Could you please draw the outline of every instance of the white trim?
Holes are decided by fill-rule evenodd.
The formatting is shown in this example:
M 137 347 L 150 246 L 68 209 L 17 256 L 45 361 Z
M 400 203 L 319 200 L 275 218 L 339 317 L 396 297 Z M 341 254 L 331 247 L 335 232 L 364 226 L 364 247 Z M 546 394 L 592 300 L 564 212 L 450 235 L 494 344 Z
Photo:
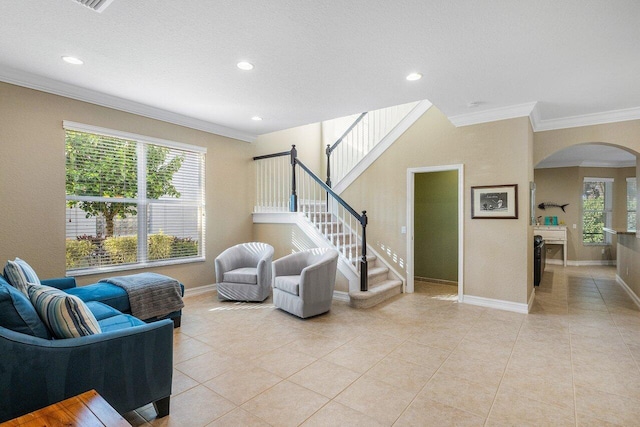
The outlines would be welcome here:
M 300 216 L 304 214 L 297 212 L 252 212 L 253 219 L 253 223 L 270 223 L 291 224 L 295 224 Z
M 611 168 L 619 168 L 636 167 L 636 160 L 627 162 L 609 161 L 581 161 L 577 160 L 579 161 L 567 162 L 563 161 L 551 162 L 546 161 L 542 164 L 536 165 L 535 169 L 555 168 L 564 167 L 588 167 Z
M 118 138 L 132 140 L 142 143 L 148 143 L 189 151 L 206 154 L 208 148 L 195 145 L 187 144 L 179 142 L 132 133 L 95 126 L 64 120 L 63 123 L 63 129 L 68 130 L 96 134 Z
M 543 120 L 539 118 L 538 112 L 532 115 L 531 119 L 533 128 L 536 132 L 587 126 L 621 122 L 640 119 L 640 107 L 633 108 L 581 115 L 569 117 Z
M 464 164 L 455 164 L 453 165 L 447 165 L 410 168 L 407 169 L 407 232 L 406 236 L 407 246 L 407 253 L 406 268 L 407 274 L 404 292 L 410 293 L 414 292 L 414 203 L 415 174 L 456 170 L 458 173 L 458 277 L 458 300 L 462 302 L 464 294 Z
M 529 313 L 529 305 L 524 303 L 517 303 L 509 301 L 500 300 L 475 296 L 465 295 L 463 299 L 460 302 L 467 304 L 485 307 L 490 308 L 503 310 L 525 314 Z
M 594 260 L 572 261 L 567 260 L 567 266 L 613 266 L 617 265 L 616 260 Z M 555 265 L 563 265 L 563 260 L 551 259 L 546 259 L 546 264 Z
M 155 107 L 89 89 L 83 88 L 56 80 L 4 66 L 0 66 L 0 81 L 32 89 L 81 101 L 162 121 L 214 134 L 247 142 L 254 142 L 258 135 L 247 133 L 242 131 Z
M 508 106 L 469 113 L 452 116 L 448 118 L 456 127 L 460 127 L 496 121 L 522 117 L 531 117 L 537 103 L 535 102 L 521 104 Z
M 364 158 L 360 161 L 339 181 L 331 189 L 337 194 L 341 194 L 347 188 L 369 167 L 407 130 L 423 115 L 431 108 L 433 104 L 427 100 L 423 100 L 416 105 L 385 137 L 366 154 Z
M 118 264 L 105 267 L 76 270 L 67 270 L 65 275 L 72 277 L 86 276 L 100 274 L 132 270 L 147 269 L 164 266 L 202 262 L 206 261 L 205 256 L 200 257 L 184 258 L 133 264 L 124 264 L 126 265 Z
M 209 292 L 218 290 L 216 284 L 208 284 L 210 285 L 205 285 L 192 288 L 185 288 L 184 295 L 185 297 L 189 297 L 203 294 Z
M 349 292 L 338 291 L 334 291 L 333 294 L 333 299 L 340 301 L 349 302 L 350 302 Z
M 616 274 L 616 282 L 626 291 L 629 296 L 638 307 L 640 308 L 640 298 L 636 294 L 624 281 L 620 276 Z

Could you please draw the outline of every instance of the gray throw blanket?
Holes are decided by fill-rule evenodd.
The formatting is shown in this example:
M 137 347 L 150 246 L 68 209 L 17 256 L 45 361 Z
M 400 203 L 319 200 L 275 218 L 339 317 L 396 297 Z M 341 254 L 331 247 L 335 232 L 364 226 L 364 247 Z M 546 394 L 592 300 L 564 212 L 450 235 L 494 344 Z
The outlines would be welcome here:
M 154 273 L 141 273 L 131 275 L 114 277 L 100 280 L 100 282 L 104 282 L 119 286 L 127 292 L 130 304 L 132 315 L 142 320 L 146 320 L 167 315 L 184 307 L 181 295 L 181 289 L 178 281 L 170 277 Z

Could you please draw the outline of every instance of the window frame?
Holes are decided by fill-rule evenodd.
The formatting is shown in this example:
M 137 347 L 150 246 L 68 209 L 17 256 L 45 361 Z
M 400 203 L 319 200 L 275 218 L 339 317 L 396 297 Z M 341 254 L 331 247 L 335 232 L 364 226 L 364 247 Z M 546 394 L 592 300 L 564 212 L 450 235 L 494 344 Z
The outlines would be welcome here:
M 626 177 L 626 202 L 627 222 L 626 220 L 627 226 L 627 231 L 636 231 L 637 227 L 637 219 L 633 223 L 633 228 L 629 228 L 629 218 L 630 214 L 634 214 L 634 218 L 637 214 L 637 199 L 638 195 L 637 188 L 637 177 Z M 629 209 L 629 203 L 630 189 L 629 187 L 632 182 L 635 184 L 636 189 L 633 195 L 634 201 L 635 199 L 636 209 Z
M 142 260 L 134 263 L 122 264 L 66 270 L 67 276 L 80 276 L 121 271 L 132 270 L 171 265 L 201 262 L 206 260 L 205 250 L 206 224 L 205 171 L 207 148 L 203 147 L 174 141 L 94 126 L 65 120 L 62 125 L 66 135 L 67 131 L 79 132 L 134 141 L 139 154 L 145 145 L 154 145 L 166 148 L 186 151 L 203 156 L 200 165 L 199 205 L 201 209 L 202 215 L 200 224 L 199 255 L 188 257 L 171 258 L 158 260 L 147 260 L 148 252 L 146 245 L 147 237 L 148 216 L 147 207 L 161 199 L 147 199 L 146 191 L 139 190 L 137 198 L 133 199 L 127 198 L 117 199 L 117 202 L 128 203 L 133 203 L 145 209 L 139 208 L 137 218 L 138 225 L 136 233 L 138 242 L 138 259 L 142 256 Z M 146 155 L 139 155 L 137 168 L 139 173 L 138 182 L 146 177 L 146 168 L 142 165 L 146 163 Z M 69 195 L 65 194 L 65 201 L 85 199 L 88 197 Z M 97 197 L 90 197 L 95 201 L 114 201 L 112 199 Z M 143 187 L 146 188 L 146 182 Z
M 585 242 L 584 235 L 585 213 L 588 212 L 602 212 L 604 216 L 604 228 L 612 228 L 613 208 L 613 188 L 614 178 L 604 177 L 584 177 L 583 179 L 581 195 L 582 215 L 582 244 L 585 246 L 604 246 L 611 245 L 611 237 L 610 233 L 602 231 L 603 237 L 603 242 Z M 584 200 L 585 184 L 589 182 L 601 182 L 605 183 L 604 192 L 605 190 L 604 200 L 605 206 L 603 210 L 593 210 L 585 211 Z

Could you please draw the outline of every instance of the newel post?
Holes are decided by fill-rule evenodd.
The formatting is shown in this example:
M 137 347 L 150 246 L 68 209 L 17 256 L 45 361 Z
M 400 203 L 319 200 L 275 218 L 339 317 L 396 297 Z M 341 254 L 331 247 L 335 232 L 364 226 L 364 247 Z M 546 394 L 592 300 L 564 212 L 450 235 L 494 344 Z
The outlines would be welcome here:
M 362 243 L 360 267 L 360 290 L 364 292 L 368 290 L 368 271 L 366 241 L 366 228 L 368 221 L 366 211 L 362 211 L 362 217 L 361 221 L 362 229 Z
M 291 154 L 290 153 L 291 158 L 292 174 L 291 193 L 290 198 L 290 212 L 297 212 L 298 208 L 297 196 L 296 189 L 296 169 L 295 169 L 297 158 L 297 151 L 294 144 L 292 145 Z

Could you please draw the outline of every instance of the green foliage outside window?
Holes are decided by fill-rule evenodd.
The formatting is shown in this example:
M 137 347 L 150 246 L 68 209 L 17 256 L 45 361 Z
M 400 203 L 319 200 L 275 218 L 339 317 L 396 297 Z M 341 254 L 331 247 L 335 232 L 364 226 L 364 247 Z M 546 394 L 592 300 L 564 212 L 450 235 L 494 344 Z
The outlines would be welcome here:
M 603 228 L 606 226 L 606 218 L 605 193 L 606 189 L 605 182 L 585 182 L 583 196 L 583 243 L 605 243 L 605 237 Z

